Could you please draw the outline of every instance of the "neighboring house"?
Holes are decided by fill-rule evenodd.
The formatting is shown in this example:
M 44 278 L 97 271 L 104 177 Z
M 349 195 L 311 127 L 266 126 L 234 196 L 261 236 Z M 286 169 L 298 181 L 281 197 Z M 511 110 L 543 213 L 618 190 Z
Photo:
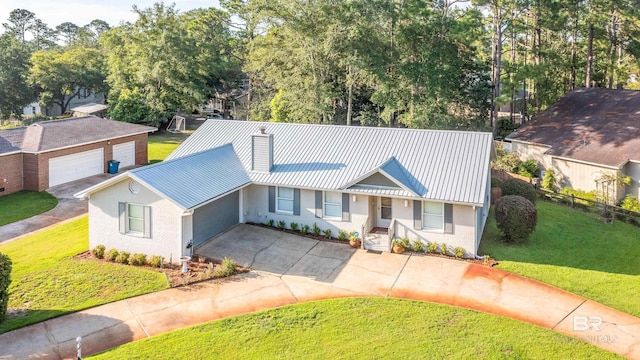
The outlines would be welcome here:
M 640 196 L 640 91 L 589 88 L 574 90 L 537 116 L 535 121 L 530 122 L 507 137 L 511 142 L 511 149 L 519 154 L 523 160 L 534 159 L 538 161 L 544 171 L 550 169 L 554 170 L 560 186 L 589 191 L 594 190 L 611 194 L 609 198 L 619 199 L 624 196 L 625 192 Z M 618 170 L 622 175 L 631 177 L 633 183 L 625 188 L 611 183 L 610 178 L 615 178 Z
M 494 151 L 490 133 L 317 125 L 208 120 L 163 162 L 131 170 L 76 194 L 80 198 L 89 198 L 89 234 L 91 247 L 102 244 L 107 247 L 175 259 L 190 254 L 189 242 L 196 247 L 237 224 L 248 222 L 284 221 L 288 228 L 291 222 L 328 229 L 337 237 L 339 230 L 356 231 L 365 239 L 364 248 L 389 251 L 389 237 L 405 237 L 465 248 L 467 257 L 476 255 L 488 212 L 490 200 L 490 160 Z
M 69 110 L 73 112 L 73 117 L 82 117 L 91 115 L 99 117 L 106 118 L 108 106 L 107 105 L 92 103 L 88 103 L 88 104 L 75 107 Z
M 72 108 L 92 103 L 95 104 L 102 104 L 106 101 L 103 93 L 94 93 L 92 89 L 80 88 L 77 96 L 71 99 L 67 107 L 67 112 Z M 35 115 L 40 114 L 46 116 L 58 116 L 63 115 L 60 106 L 56 104 L 49 107 L 41 107 L 38 101 L 35 101 L 23 108 L 23 115 Z
M 106 172 L 108 160 L 119 160 L 122 167 L 147 164 L 147 141 L 148 133 L 158 130 L 156 128 L 104 119 L 90 116 L 79 118 L 73 118 L 35 123 L 29 126 L 0 130 L 0 196 L 22 190 L 42 191 L 52 186 Z

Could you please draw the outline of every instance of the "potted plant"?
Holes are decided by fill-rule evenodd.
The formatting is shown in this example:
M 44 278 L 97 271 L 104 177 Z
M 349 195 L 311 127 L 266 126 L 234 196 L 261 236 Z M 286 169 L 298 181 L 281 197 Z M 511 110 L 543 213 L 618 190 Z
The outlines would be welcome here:
M 357 232 L 353 231 L 352 230 L 349 234 L 349 238 L 348 238 L 350 246 L 355 247 L 353 248 L 358 248 L 362 245 L 361 241 L 358 236 L 359 235 Z
M 399 254 L 403 253 L 406 249 L 410 249 L 411 245 L 410 240 L 406 237 L 404 237 L 400 239 L 394 239 L 393 242 L 393 252 Z

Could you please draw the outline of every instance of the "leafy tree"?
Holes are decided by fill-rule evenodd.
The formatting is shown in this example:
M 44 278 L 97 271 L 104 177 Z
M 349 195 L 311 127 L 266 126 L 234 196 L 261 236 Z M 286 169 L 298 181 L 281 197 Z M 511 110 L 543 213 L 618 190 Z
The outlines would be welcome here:
M 8 22 L 2 24 L 6 31 L 12 34 L 23 43 L 27 42 L 26 41 L 26 35 L 27 31 L 31 29 L 35 20 L 35 14 L 25 9 L 16 9 L 11 11 L 9 15 Z
M 27 78 L 30 64 L 29 61 L 30 54 L 27 45 L 23 44 L 9 34 L 4 34 L 0 36 L 0 117 L 6 118 L 12 115 L 20 117 L 22 113 L 22 108 L 31 102 L 36 97 L 27 82 Z
M 110 117 L 115 120 L 133 123 L 148 123 L 147 119 L 151 112 L 151 111 L 145 103 L 145 98 L 138 88 L 131 89 L 133 90 L 124 89 L 120 92 L 119 96 L 115 103 L 109 112 Z
M 69 22 L 65 22 L 56 26 L 56 32 L 62 41 L 66 45 L 70 45 L 73 41 L 77 39 L 79 30 L 80 29 L 76 24 Z
M 6 313 L 8 305 L 9 297 L 9 287 L 11 280 L 12 260 L 6 255 L 0 252 L 0 324 L 4 321 L 6 317 Z

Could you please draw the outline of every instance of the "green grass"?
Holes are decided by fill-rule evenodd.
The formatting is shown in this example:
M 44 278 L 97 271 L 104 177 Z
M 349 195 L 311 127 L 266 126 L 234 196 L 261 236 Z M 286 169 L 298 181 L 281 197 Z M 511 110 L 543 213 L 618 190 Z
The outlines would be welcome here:
M 13 263 L 12 282 L 9 288 L 9 308 L 21 310 L 20 316 L 11 318 L 0 325 L 1 333 L 67 313 L 126 298 L 167 288 L 169 284 L 164 274 L 130 266 L 74 259 L 71 257 L 88 249 L 87 216 L 79 219 L 29 236 L 6 244 L 0 244 L 0 251 L 8 255 Z
M 497 228 L 492 211 L 487 224 L 478 253 L 489 255 L 499 261 L 499 268 L 541 281 L 580 295 L 636 316 L 640 316 L 640 302 L 637 297 L 640 292 L 640 228 L 618 221 L 608 225 L 598 219 L 598 215 L 586 213 L 562 206 L 546 202 L 538 201 L 538 224 L 528 243 L 521 245 L 508 245 L 501 241 L 501 234 Z
M 0 226 L 1 226 L 31 217 L 45 212 L 52 209 L 57 205 L 58 201 L 54 196 L 46 192 L 21 191 L 13 194 L 0 197 Z
M 550 359 L 557 358 L 590 359 L 612 359 L 620 357 L 589 344 L 560 335 L 552 331 L 500 317 L 444 305 L 385 298 L 349 298 L 306 303 L 215 321 L 202 325 L 176 331 L 121 346 L 91 358 L 96 359 L 149 359 L 153 358 L 174 359 L 200 359 L 213 357 L 223 359 L 373 359 Z
M 185 133 L 179 133 L 175 134 L 168 132 L 160 132 L 148 135 L 148 153 L 149 163 L 156 163 L 162 161 L 184 141 L 192 131 L 185 131 Z

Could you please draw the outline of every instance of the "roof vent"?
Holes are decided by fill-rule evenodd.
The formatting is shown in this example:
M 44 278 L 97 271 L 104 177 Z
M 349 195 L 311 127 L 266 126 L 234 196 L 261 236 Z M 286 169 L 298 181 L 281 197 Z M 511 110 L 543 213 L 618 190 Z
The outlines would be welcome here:
M 267 134 L 264 125 L 259 128 L 260 133 L 252 135 L 252 148 L 251 169 L 252 171 L 269 173 L 273 166 L 273 134 Z

